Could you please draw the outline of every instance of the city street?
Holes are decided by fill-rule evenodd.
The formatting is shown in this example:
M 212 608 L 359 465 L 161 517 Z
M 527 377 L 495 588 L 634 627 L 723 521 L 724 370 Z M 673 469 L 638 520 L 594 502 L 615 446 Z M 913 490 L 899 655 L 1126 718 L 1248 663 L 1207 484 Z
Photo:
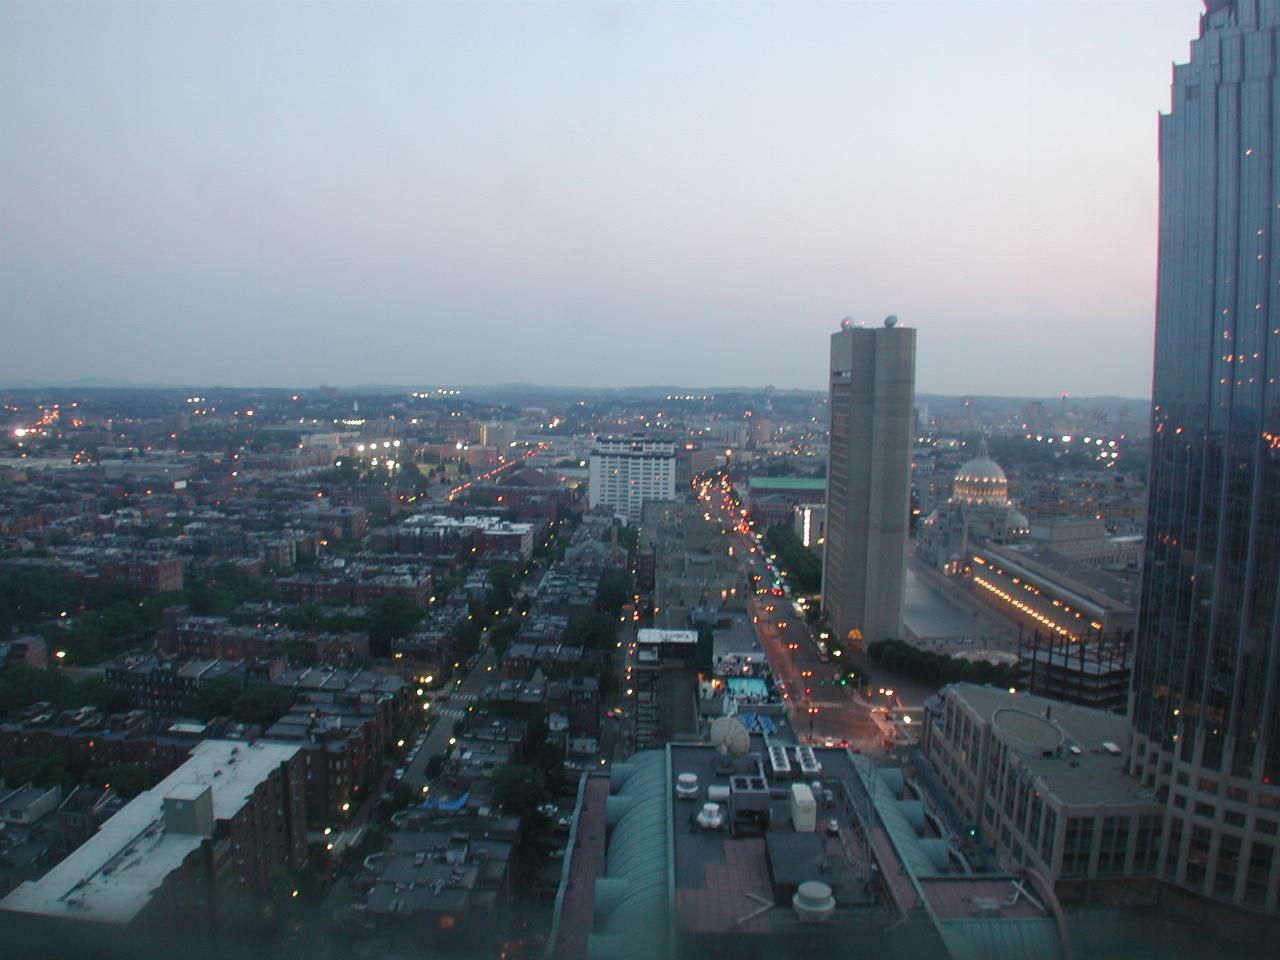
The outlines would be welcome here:
M 752 617 L 758 639 L 776 679 L 786 698 L 789 719 L 797 738 L 811 738 L 820 742 L 844 743 L 868 753 L 883 743 L 883 732 L 871 713 L 874 704 L 864 703 L 851 686 L 840 686 L 834 678 L 841 664 L 835 657 L 823 663 L 812 630 L 796 612 L 791 598 L 768 593 L 748 598 L 747 608 Z M 718 486 L 708 487 L 709 499 L 702 500 L 713 526 L 725 530 L 726 550 L 733 548 L 749 585 L 757 582 L 752 578 L 760 576 L 759 585 L 772 589 L 776 578 L 786 579 L 770 562 L 765 545 L 755 539 L 754 532 L 746 526 L 740 508 L 733 505 Z M 885 697 L 884 707 L 895 706 L 891 698 Z
M 493 680 L 496 659 L 492 648 L 486 647 L 473 669 L 463 677 L 460 685 L 450 681 L 452 691 L 447 699 L 441 698 L 431 703 L 429 712 L 438 714 L 424 744 L 410 764 L 406 765 L 406 773 L 401 781 L 418 793 L 428 781 L 424 771 L 431 756 L 445 753 L 453 736 L 453 725 L 456 720 L 461 719 Z

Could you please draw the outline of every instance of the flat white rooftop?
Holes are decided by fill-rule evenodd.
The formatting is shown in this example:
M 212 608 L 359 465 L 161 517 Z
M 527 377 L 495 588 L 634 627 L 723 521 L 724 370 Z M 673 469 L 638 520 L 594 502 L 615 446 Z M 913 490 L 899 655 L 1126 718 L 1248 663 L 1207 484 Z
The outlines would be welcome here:
M 191 794 L 212 786 L 214 820 L 229 820 L 241 810 L 258 785 L 282 763 L 294 756 L 301 747 L 286 744 L 207 740 L 196 746 L 189 760 L 153 788 L 137 797 L 109 820 L 91 838 L 39 880 L 25 882 L 0 902 L 0 909 L 125 925 L 144 909 L 167 878 L 202 843 L 201 835 L 171 833 L 165 829 L 164 797 Z
M 642 645 L 649 644 L 671 644 L 682 643 L 693 644 L 697 642 L 697 632 L 693 630 L 681 630 L 650 628 L 642 628 L 637 631 L 637 642 Z

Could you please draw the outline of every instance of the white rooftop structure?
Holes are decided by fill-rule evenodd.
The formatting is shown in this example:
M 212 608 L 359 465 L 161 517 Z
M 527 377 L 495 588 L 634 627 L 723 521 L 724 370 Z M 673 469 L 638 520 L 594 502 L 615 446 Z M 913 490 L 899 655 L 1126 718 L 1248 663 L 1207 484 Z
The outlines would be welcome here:
M 697 640 L 697 632 L 693 630 L 683 630 L 648 628 L 642 628 L 637 631 L 636 638 L 639 645 L 672 644 L 695 644 Z
M 97 833 L 39 880 L 25 882 L 0 902 L 0 909 L 50 916 L 126 925 L 139 914 L 168 878 L 206 838 L 202 834 L 177 832 L 166 823 L 165 798 L 191 802 L 211 790 L 213 821 L 232 819 L 244 806 L 260 783 L 301 749 L 297 745 L 206 740 L 197 745 L 184 764 L 149 791 L 141 794 L 105 823 Z

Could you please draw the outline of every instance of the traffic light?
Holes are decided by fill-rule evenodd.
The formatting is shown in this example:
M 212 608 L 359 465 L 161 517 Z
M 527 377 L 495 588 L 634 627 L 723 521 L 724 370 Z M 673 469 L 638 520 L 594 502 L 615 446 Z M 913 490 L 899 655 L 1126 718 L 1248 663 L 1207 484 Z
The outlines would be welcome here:
M 807 695 L 811 694 L 812 690 L 810 687 L 806 687 L 804 692 Z
M 841 678 L 839 682 L 842 687 L 847 685 L 847 678 Z

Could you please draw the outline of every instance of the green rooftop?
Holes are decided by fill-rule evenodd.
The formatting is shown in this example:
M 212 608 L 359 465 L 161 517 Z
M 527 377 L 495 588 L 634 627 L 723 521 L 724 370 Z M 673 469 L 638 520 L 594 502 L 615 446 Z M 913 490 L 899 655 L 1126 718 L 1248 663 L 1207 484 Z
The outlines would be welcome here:
M 748 481 L 748 487 L 753 490 L 800 491 L 826 491 L 826 478 L 798 477 L 750 477 Z

